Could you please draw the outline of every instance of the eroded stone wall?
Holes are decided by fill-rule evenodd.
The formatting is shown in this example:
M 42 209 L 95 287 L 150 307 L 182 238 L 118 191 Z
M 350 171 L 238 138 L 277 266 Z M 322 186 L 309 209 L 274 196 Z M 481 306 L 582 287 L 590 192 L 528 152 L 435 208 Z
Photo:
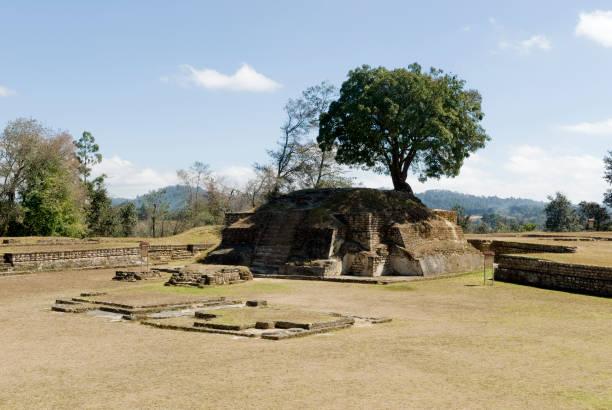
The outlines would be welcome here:
M 496 255 L 501 254 L 513 254 L 536 253 L 572 253 L 576 252 L 577 247 L 571 246 L 556 245 L 507 241 L 472 239 L 468 239 L 468 242 L 473 246 L 481 251 L 493 251 Z
M 4 260 L 0 270 L 5 272 L 18 271 L 51 270 L 69 268 L 119 267 L 140 265 L 142 261 L 140 248 L 136 247 L 129 248 L 114 248 L 79 250 L 37 252 L 7 253 L 3 255 Z M 190 258 L 195 254 L 209 248 L 213 244 L 198 244 L 194 245 L 158 245 L 149 247 L 149 256 L 152 261 L 161 261 Z
M 495 258 L 498 265 L 494 273 L 495 280 L 515 283 L 551 289 L 565 290 L 602 296 L 612 297 L 612 268 L 595 266 L 560 263 L 535 259 L 526 257 L 504 255 L 500 255 Z
M 458 213 L 456 211 L 446 210 L 434 209 L 433 212 L 437 215 L 456 225 L 457 223 L 457 217 Z

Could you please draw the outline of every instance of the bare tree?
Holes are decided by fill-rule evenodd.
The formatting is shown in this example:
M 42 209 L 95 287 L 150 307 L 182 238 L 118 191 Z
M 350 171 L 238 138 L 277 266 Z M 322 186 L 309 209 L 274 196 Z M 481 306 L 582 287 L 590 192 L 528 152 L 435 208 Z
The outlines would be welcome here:
M 322 151 L 316 142 L 309 142 L 300 146 L 298 153 L 299 161 L 302 165 L 298 175 L 300 180 L 299 185 L 302 188 L 315 188 L 348 187 L 352 185 L 352 178 L 346 177 L 344 170 L 335 160 L 335 148 L 327 151 Z
M 185 170 L 176 171 L 179 178 L 188 189 L 188 193 L 186 201 L 189 212 L 187 216 L 194 221 L 201 209 L 201 204 L 203 200 L 201 196 L 204 187 L 208 184 L 211 178 L 211 172 L 209 166 L 197 160 L 192 166 Z
M 152 237 L 156 237 L 158 232 L 157 231 L 158 222 L 161 222 L 162 230 L 161 235 L 163 236 L 164 219 L 168 210 L 168 205 L 165 198 L 166 192 L 165 188 L 156 191 L 152 191 L 146 194 L 144 198 L 147 212 L 151 222 L 151 231 Z
M 242 194 L 247 200 L 250 207 L 253 208 L 265 202 L 266 194 L 273 191 L 276 179 L 272 167 L 268 166 L 266 167 L 260 167 L 255 169 L 256 176 L 249 180 L 242 189 Z
M 300 178 L 300 174 L 304 169 L 303 156 L 299 155 L 302 148 L 302 139 L 311 133 L 313 129 L 318 129 L 319 116 L 328 109 L 330 103 L 336 95 L 336 88 L 325 81 L 318 85 L 309 88 L 303 92 L 301 98 L 289 100 L 284 108 L 287 117 L 281 128 L 281 136 L 277 143 L 277 149 L 267 151 L 271 159 L 271 165 L 261 164 L 256 164 L 254 169 L 262 171 L 270 167 L 274 168 L 275 178 L 271 192 L 276 193 L 291 189 Z

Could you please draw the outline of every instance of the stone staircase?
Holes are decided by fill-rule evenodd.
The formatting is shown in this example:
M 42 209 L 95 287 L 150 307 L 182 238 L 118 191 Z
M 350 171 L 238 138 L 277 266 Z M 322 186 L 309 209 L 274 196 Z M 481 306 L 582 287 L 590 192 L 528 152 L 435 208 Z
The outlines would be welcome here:
M 256 245 L 253 258 L 250 266 L 252 271 L 260 273 L 275 273 L 280 265 L 284 265 L 287 261 L 291 251 L 297 226 L 302 222 L 304 213 L 295 211 L 284 214 L 282 217 L 275 215 L 271 215 L 267 220 L 263 232 Z

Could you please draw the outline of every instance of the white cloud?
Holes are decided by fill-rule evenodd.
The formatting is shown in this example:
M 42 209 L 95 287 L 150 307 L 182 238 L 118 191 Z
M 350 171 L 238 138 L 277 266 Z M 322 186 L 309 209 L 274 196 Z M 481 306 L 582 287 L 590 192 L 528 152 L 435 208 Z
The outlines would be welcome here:
M 595 41 L 606 47 L 612 47 L 612 11 L 607 11 L 597 10 L 592 12 L 581 12 L 579 16 L 579 21 L 575 29 L 575 36 L 583 36 Z
M 118 156 L 111 156 L 113 157 L 103 159 L 101 163 L 94 166 L 92 172 L 94 177 L 104 174 L 107 175 L 106 183 L 112 197 L 134 198 L 138 195 L 141 195 L 153 190 L 181 183 L 175 172 L 161 172 L 149 167 L 140 167 L 127 160 L 123 159 Z M 221 183 L 229 187 L 241 188 L 247 181 L 255 176 L 254 172 L 251 167 L 233 166 L 228 166 L 212 173 L 217 179 Z
M 223 89 L 235 91 L 264 92 L 272 92 L 281 87 L 282 85 L 256 71 L 252 67 L 245 63 L 232 75 L 222 74 L 215 70 L 205 68 L 200 70 L 188 65 L 182 65 L 183 75 L 178 77 L 178 81 L 184 85 L 193 85 L 207 89 Z
M 466 32 L 470 32 L 472 29 L 473 28 L 469 25 L 466 25 L 461 28 L 462 31 Z
M 602 177 L 604 168 L 602 159 L 586 154 L 573 154 L 561 153 L 535 146 L 524 145 L 510 150 L 507 160 L 499 164 L 492 162 L 479 153 L 466 160 L 459 176 L 455 178 L 442 178 L 438 180 L 433 179 L 421 184 L 414 178 L 409 178 L 409 182 L 415 192 L 422 192 L 429 189 L 443 189 L 484 196 L 519 197 L 545 201 L 547 196 L 559 191 L 563 192 L 575 203 L 583 200 L 601 202 L 606 186 Z M 376 188 L 392 188 L 390 177 L 385 175 L 364 174 L 357 179 L 365 186 Z
M 132 163 L 117 156 L 108 158 L 104 158 L 101 163 L 94 166 L 92 172 L 95 177 L 104 173 L 107 177 L 106 182 L 109 188 L 110 195 L 116 197 L 133 198 L 139 195 L 144 194 L 152 190 L 179 183 L 176 172 L 160 172 L 148 167 L 140 167 Z
M 228 186 L 237 188 L 241 187 L 250 179 L 254 178 L 256 175 L 252 168 L 248 167 L 236 166 L 230 166 L 213 172 L 213 175 L 218 178 L 219 178 L 222 183 Z
M 525 40 L 513 42 L 501 41 L 498 44 L 498 50 L 513 50 L 521 54 L 525 55 L 529 54 L 534 50 L 542 50 L 547 51 L 551 49 L 552 47 L 550 40 L 543 35 L 534 35 L 529 38 Z
M 9 89 L 1 85 L 0 86 L 0 97 L 6 97 L 14 95 L 18 94 L 16 92 L 16 91 Z
M 577 124 L 573 125 L 569 125 L 558 127 L 562 130 L 565 131 L 578 133 L 592 135 L 612 135 L 612 118 L 610 119 L 598 122 L 584 122 Z

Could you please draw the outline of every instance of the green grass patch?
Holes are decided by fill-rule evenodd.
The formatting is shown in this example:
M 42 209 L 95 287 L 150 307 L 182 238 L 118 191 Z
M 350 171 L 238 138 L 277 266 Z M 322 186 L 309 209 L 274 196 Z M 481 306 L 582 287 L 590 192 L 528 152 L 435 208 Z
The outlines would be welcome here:
M 574 405 L 578 405 L 581 407 L 591 409 L 607 409 L 612 408 L 612 393 L 604 396 L 599 396 L 594 394 L 581 391 L 577 391 L 573 392 L 564 392 L 560 394 L 569 404 Z

